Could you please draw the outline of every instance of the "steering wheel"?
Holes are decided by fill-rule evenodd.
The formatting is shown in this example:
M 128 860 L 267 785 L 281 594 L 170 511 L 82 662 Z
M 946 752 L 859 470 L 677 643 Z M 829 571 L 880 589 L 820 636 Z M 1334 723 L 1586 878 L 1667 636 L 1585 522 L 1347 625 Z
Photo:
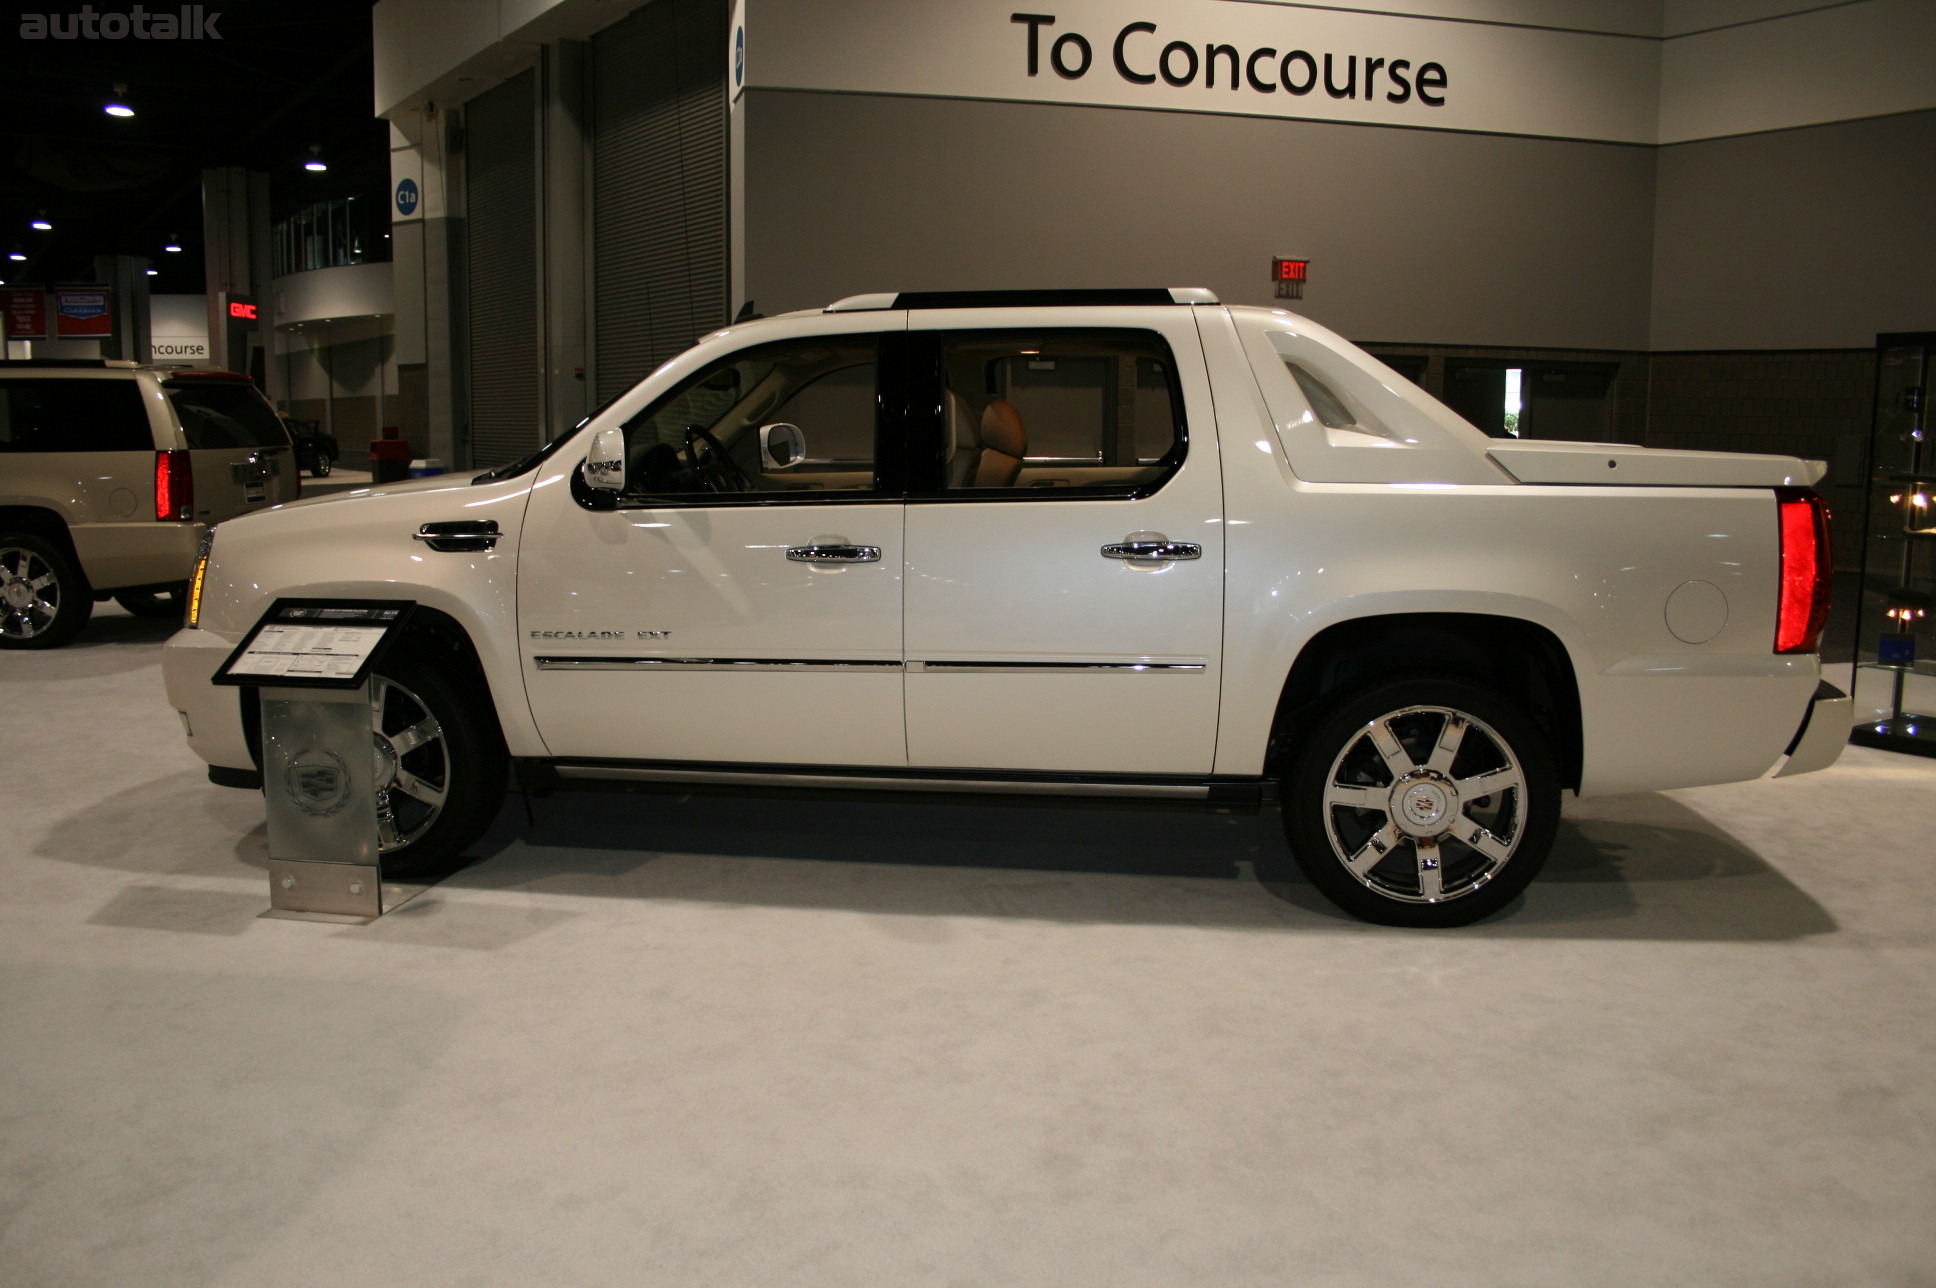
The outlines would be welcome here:
M 684 453 L 689 470 L 696 481 L 707 490 L 718 492 L 741 492 L 753 490 L 753 482 L 743 469 L 731 458 L 715 436 L 705 428 L 693 424 L 685 430 Z M 707 445 L 708 453 L 703 464 L 696 450 L 696 443 L 702 440 Z

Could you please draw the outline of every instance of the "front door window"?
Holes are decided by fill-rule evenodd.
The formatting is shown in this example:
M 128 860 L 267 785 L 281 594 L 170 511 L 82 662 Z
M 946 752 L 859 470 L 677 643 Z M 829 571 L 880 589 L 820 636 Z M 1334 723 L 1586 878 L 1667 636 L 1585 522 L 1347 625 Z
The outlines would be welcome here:
M 876 395 L 879 361 L 875 336 L 785 341 L 749 349 L 713 365 L 627 422 L 627 485 L 621 505 L 710 502 L 735 499 L 773 501 L 773 493 L 876 493 Z

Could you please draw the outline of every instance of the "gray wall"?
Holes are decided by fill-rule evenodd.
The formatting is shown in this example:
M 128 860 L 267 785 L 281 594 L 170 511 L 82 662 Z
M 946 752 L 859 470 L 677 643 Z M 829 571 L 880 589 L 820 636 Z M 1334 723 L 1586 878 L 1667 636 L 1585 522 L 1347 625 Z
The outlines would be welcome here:
M 1660 148 L 1651 348 L 1659 350 L 1872 347 L 1876 333 L 1936 328 L 1936 111 Z
M 1654 206 L 1653 148 L 1249 118 L 962 100 L 749 90 L 747 108 L 747 291 L 763 313 L 818 305 L 847 294 L 890 289 L 1203 284 L 1229 302 L 1274 303 L 1267 270 L 1274 254 L 1310 257 L 1311 283 L 1296 310 L 1359 340 L 1645 349 Z

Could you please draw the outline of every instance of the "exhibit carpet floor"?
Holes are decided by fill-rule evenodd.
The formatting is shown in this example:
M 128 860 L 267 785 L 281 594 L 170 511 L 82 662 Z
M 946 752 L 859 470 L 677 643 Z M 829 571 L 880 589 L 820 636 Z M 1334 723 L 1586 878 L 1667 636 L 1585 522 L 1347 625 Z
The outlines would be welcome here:
M 1904 1285 L 1936 1283 L 1936 762 L 1856 748 L 1818 776 L 1571 804 L 1547 875 L 1491 923 L 1444 934 L 1379 929 L 1344 920 L 1306 888 L 1260 889 L 1244 860 L 1281 842 L 1277 820 L 1126 811 L 599 796 L 512 801 L 468 868 L 373 926 L 268 920 L 261 799 L 207 784 L 160 692 L 160 627 L 108 611 L 69 650 L 1 656 L 0 1279 L 10 1288 L 56 1285 L 785 1285 L 1484 1285 Z

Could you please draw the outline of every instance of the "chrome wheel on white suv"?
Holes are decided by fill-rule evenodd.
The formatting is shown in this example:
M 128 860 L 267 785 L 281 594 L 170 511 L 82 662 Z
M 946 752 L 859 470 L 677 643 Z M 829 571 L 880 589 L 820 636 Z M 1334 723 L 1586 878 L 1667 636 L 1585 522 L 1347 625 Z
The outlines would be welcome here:
M 462 662 L 428 642 L 411 641 L 381 661 L 371 679 L 371 723 L 379 844 L 385 870 L 401 874 L 455 860 L 490 825 L 503 799 L 509 761 L 483 682 Z
M 439 820 L 451 782 L 451 757 L 443 727 L 418 695 L 390 678 L 378 674 L 371 681 L 371 705 L 380 850 L 397 851 L 420 839 Z
M 1499 694 L 1464 681 L 1423 677 L 1384 684 L 1338 701 L 1318 722 L 1285 778 L 1284 822 L 1297 864 L 1322 893 L 1360 917 L 1387 924 L 1429 926 L 1464 924 L 1495 911 L 1520 893 L 1542 865 L 1556 828 L 1559 799 L 1557 771 L 1542 732 L 1517 704 Z

